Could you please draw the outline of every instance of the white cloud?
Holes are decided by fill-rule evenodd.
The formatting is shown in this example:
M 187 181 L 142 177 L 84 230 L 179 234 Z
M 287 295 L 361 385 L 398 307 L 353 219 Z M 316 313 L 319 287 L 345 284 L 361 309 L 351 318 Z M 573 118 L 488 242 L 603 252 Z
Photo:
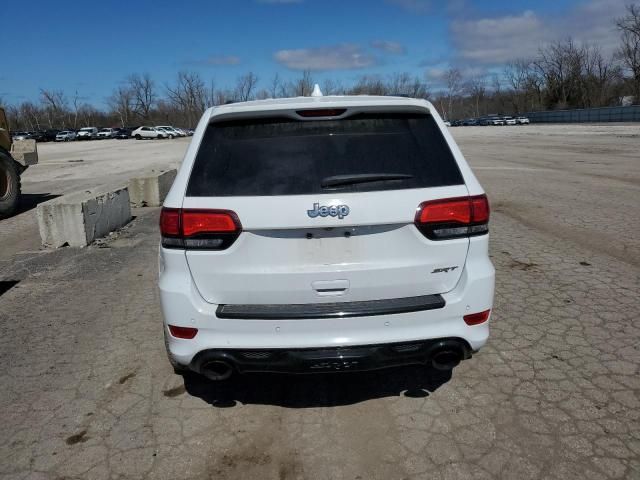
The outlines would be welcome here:
M 448 69 L 444 66 L 428 68 L 425 72 L 425 77 L 433 87 L 442 87 L 445 83 L 445 77 Z M 485 77 L 489 72 L 483 67 L 474 67 L 468 66 L 464 67 L 458 68 L 463 79 L 468 79 L 476 77 Z
M 454 43 L 462 60 L 480 63 L 493 64 L 503 63 L 518 57 L 528 57 L 536 53 L 540 45 L 545 40 L 543 23 L 533 11 L 527 10 L 520 15 L 491 18 L 484 18 L 476 20 L 456 20 L 452 22 L 451 27 Z
M 371 42 L 371 47 L 382 51 L 386 53 L 402 55 L 406 53 L 406 47 L 398 42 L 392 41 L 380 40 L 376 40 Z
M 282 50 L 278 51 L 274 54 L 274 59 L 279 63 L 293 70 L 313 70 L 317 71 L 326 70 L 343 70 L 363 68 L 373 66 L 376 62 L 375 58 L 371 55 L 363 51 L 360 46 L 352 44 L 340 44 L 340 45 L 301 49 Z
M 213 55 L 208 57 L 204 60 L 199 63 L 207 65 L 238 65 L 240 62 L 240 58 L 233 55 Z
M 430 81 L 440 82 L 443 80 L 446 70 L 445 68 L 434 67 L 426 70 L 425 75 L 426 79 Z
M 624 2 L 617 0 L 591 0 L 570 10 L 560 17 L 536 13 L 530 9 L 519 14 L 475 19 L 457 19 L 452 21 L 450 27 L 453 44 L 457 52 L 457 61 L 488 65 L 499 65 L 514 59 L 532 57 L 536 55 L 540 47 L 550 42 L 561 40 L 571 37 L 578 43 L 583 42 L 600 46 L 605 54 L 609 54 L 615 49 L 619 38 L 614 26 L 614 20 L 622 14 L 624 9 Z

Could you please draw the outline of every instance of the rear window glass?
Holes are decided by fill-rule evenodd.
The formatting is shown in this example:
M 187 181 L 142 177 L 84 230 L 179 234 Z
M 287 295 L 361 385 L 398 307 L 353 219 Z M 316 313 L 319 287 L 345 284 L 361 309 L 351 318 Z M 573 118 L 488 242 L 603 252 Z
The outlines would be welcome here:
M 192 170 L 186 196 L 264 196 L 330 193 L 334 191 L 357 192 L 433 187 L 464 184 L 462 176 L 442 134 L 431 116 L 418 114 L 360 114 L 346 119 L 302 121 L 280 118 L 259 119 L 211 123 L 207 128 Z M 327 179 L 336 176 L 389 175 L 403 177 L 327 187 Z

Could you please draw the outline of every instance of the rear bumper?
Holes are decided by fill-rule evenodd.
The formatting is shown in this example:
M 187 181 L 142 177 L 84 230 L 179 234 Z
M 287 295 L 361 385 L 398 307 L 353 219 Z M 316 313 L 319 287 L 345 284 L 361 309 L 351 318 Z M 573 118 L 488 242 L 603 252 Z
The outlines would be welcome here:
M 346 347 L 295 349 L 215 349 L 202 351 L 195 356 L 189 367 L 196 372 L 203 373 L 203 367 L 209 362 L 225 362 L 240 373 L 268 372 L 275 373 L 315 373 L 335 371 L 366 371 L 392 367 L 411 365 L 423 365 L 433 360 L 437 352 L 448 351 L 459 352 L 461 360 L 471 358 L 471 348 L 464 340 L 451 338 L 434 340 L 418 341 L 407 343 L 382 344 Z
M 216 352 L 235 355 L 244 350 L 282 350 L 296 352 L 309 349 L 324 351 L 336 349 L 329 357 L 328 362 L 347 347 L 380 346 L 401 343 L 425 342 L 453 338 L 464 341 L 472 352 L 485 345 L 489 335 L 489 321 L 471 327 L 464 322 L 463 316 L 493 308 L 495 272 L 488 256 L 488 238 L 484 236 L 470 239 L 467 259 L 459 281 L 454 289 L 440 295 L 446 304 L 441 308 L 408 312 L 348 317 L 287 319 L 258 319 L 220 318 L 217 314 L 219 305 L 205 302 L 192 280 L 183 250 L 160 249 L 160 271 L 159 286 L 162 309 L 170 354 L 179 364 L 197 369 L 197 359 L 202 352 Z M 199 329 L 194 339 L 182 339 L 171 336 L 167 324 Z M 374 360 L 362 360 L 358 365 L 381 364 L 391 366 L 396 361 L 383 354 L 386 350 L 377 350 L 372 354 L 363 355 Z M 294 361 L 285 362 L 296 364 L 299 353 L 293 353 Z M 423 354 L 419 363 L 427 361 Z M 248 363 L 243 360 L 239 365 Z

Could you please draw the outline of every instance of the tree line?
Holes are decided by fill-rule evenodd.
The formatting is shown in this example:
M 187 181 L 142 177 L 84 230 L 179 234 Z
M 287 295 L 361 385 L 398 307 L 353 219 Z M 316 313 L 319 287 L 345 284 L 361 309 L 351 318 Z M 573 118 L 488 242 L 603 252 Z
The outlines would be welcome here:
M 447 119 L 478 117 L 491 113 L 518 115 L 530 111 L 619 105 L 623 96 L 640 105 L 640 5 L 627 5 L 625 15 L 614 22 L 620 36 L 619 46 L 612 55 L 604 55 L 598 45 L 578 44 L 570 38 L 540 47 L 536 57 L 509 62 L 499 74 L 465 76 L 463 69 L 452 67 L 443 72 L 440 79 L 443 88 L 432 92 L 425 79 L 405 72 L 388 75 L 362 75 L 349 86 L 331 78 L 319 82 L 324 95 L 401 95 L 429 99 Z M 183 127 L 193 127 L 207 107 L 240 101 L 310 95 L 315 82 L 311 71 L 305 71 L 297 78 L 286 80 L 278 74 L 268 79 L 261 79 L 253 72 L 240 75 L 232 87 L 218 88 L 213 80 L 206 80 L 198 72 L 180 71 L 172 83 L 159 84 L 148 74 L 130 74 L 106 100 L 107 108 L 99 109 L 83 100 L 76 91 L 72 96 L 60 90 L 41 89 L 39 102 L 26 101 L 19 104 L 4 104 L 13 130 L 41 130 L 49 128 L 80 128 L 84 126 L 131 126 L 143 124 L 170 124 Z

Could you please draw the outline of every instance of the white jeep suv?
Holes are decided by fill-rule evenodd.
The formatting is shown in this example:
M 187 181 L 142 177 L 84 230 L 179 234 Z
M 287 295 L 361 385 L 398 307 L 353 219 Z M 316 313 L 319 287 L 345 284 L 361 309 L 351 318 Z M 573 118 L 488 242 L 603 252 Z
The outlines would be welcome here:
M 494 269 L 488 255 L 488 199 L 434 107 L 427 101 L 407 98 L 368 96 L 316 96 L 235 103 L 208 109 L 201 119 L 162 210 L 159 279 L 165 338 L 169 358 L 176 371 L 194 370 L 213 380 L 224 380 L 234 372 L 310 372 L 367 370 L 409 364 L 428 364 L 441 369 L 451 369 L 487 342 L 494 291 Z

